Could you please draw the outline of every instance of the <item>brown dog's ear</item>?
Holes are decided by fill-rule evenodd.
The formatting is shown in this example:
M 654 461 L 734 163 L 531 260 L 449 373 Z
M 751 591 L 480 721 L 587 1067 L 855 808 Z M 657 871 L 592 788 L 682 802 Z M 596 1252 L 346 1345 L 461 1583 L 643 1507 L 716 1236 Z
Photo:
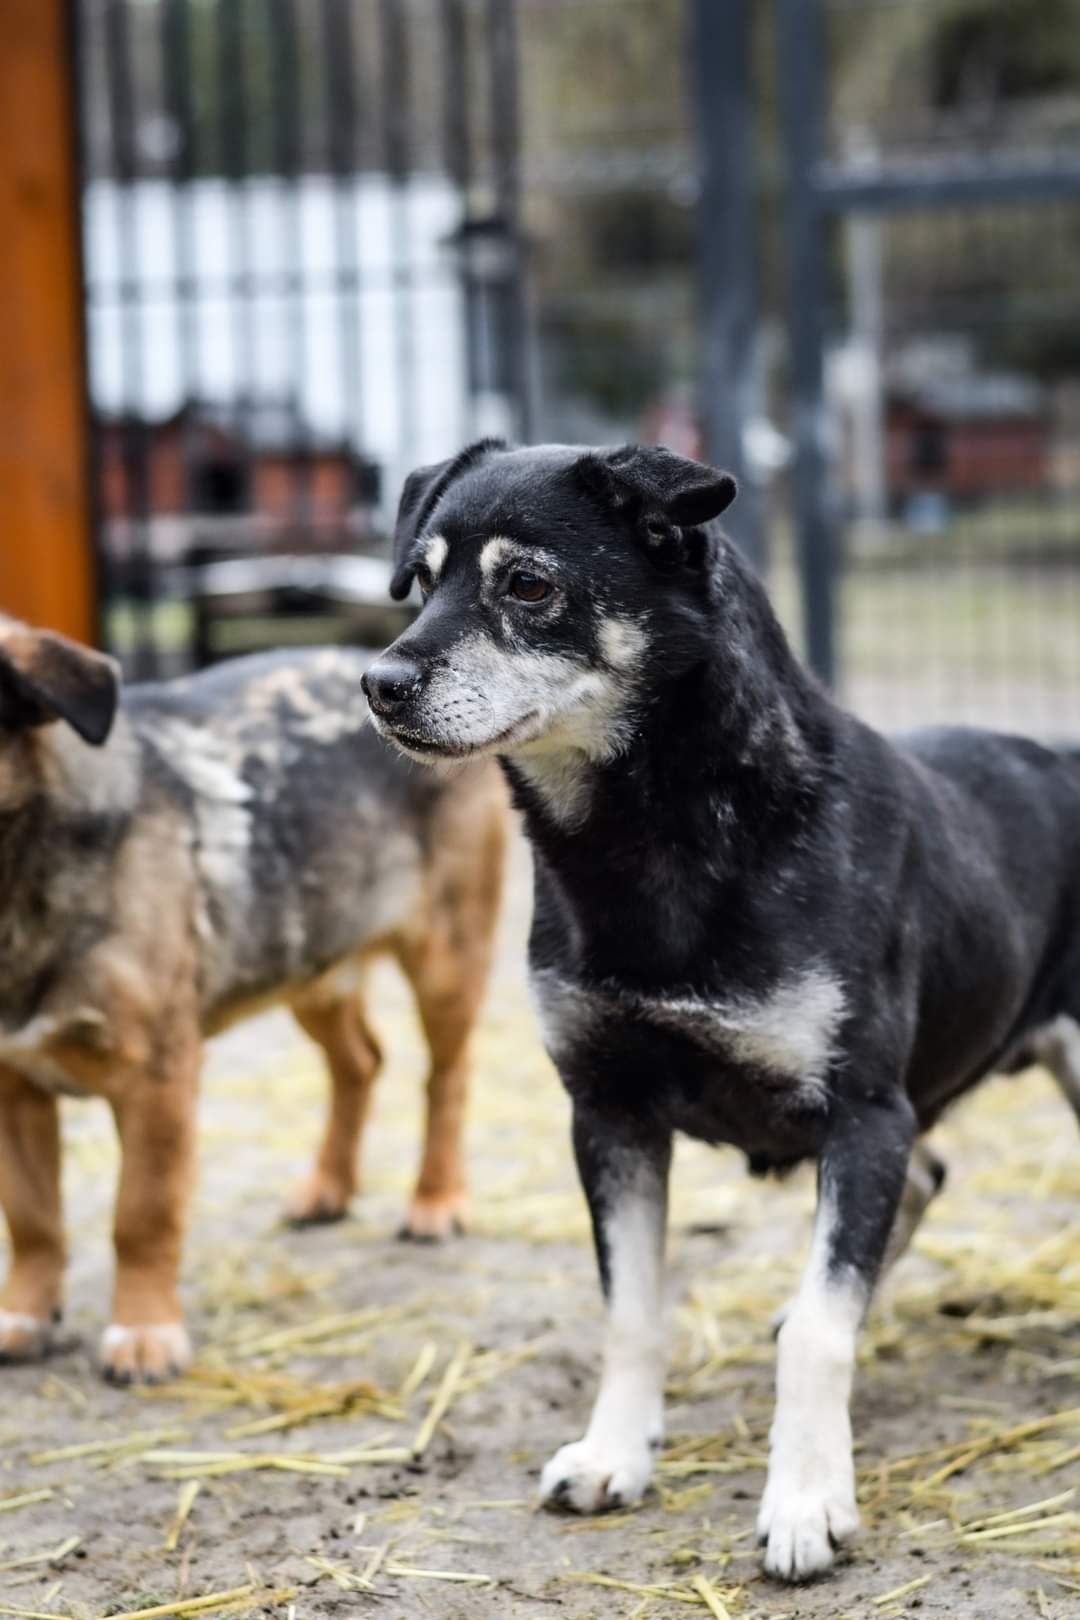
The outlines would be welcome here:
M 456 479 L 490 452 L 508 448 L 504 440 L 489 438 L 475 442 L 447 460 L 415 470 L 405 480 L 396 520 L 393 543 L 393 572 L 389 589 L 393 600 L 403 600 L 411 589 L 415 570 L 409 558 L 413 543 L 439 500 Z
M 0 636 L 0 726 L 11 729 L 42 725 L 62 718 L 87 742 L 99 747 L 108 737 L 117 709 L 120 681 L 119 667 L 114 660 L 55 633 L 17 626 Z
M 721 515 L 734 499 L 738 490 L 733 476 L 677 454 L 661 446 L 628 445 L 613 450 L 589 452 L 576 465 L 577 474 L 587 489 L 608 507 L 629 517 L 635 524 L 646 552 L 662 567 L 672 567 L 685 559 L 682 530 L 698 528 Z

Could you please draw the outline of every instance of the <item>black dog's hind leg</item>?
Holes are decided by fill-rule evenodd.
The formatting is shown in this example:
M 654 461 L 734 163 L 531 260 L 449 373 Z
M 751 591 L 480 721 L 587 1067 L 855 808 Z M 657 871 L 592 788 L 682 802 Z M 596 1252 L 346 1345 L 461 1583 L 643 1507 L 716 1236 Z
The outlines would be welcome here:
M 542 1471 L 540 1499 L 585 1513 L 629 1505 L 640 1499 L 648 1485 L 663 1430 L 663 1388 L 668 1356 L 664 1315 L 664 1249 L 671 1134 L 636 1130 L 626 1117 L 598 1113 L 578 1105 L 574 1114 L 574 1144 L 577 1164 L 590 1209 L 601 1279 L 607 1303 L 607 1321 L 600 1387 L 584 1438 L 561 1448 Z
M 1033 1040 L 1032 1049 L 1035 1056 L 1050 1072 L 1057 1081 L 1080 1122 L 1080 1023 L 1070 1016 L 1061 1016 Z
M 758 1522 L 767 1572 L 787 1580 L 804 1580 L 830 1568 L 835 1547 L 858 1527 L 849 1407 L 857 1333 L 884 1259 L 902 1197 L 916 1123 L 905 1095 L 898 1089 L 871 1098 L 839 1100 L 820 1159 L 818 1206 L 809 1261 L 778 1337 L 777 1398 L 771 1435 L 768 1477 Z
M 939 1156 L 922 1141 L 917 1141 L 912 1148 L 904 1187 L 881 1267 L 881 1278 L 887 1273 L 906 1251 L 929 1205 L 941 1190 L 946 1178 L 946 1166 Z

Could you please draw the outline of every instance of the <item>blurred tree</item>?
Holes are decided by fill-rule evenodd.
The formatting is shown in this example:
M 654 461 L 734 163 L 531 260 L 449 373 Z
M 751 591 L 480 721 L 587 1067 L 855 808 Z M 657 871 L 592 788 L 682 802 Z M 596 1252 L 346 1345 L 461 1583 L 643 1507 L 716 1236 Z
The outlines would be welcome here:
M 953 132 L 957 116 L 991 117 L 1014 133 L 1032 137 L 1048 124 L 1066 118 L 1075 130 L 1080 120 L 1080 0 L 934 0 L 918 4 L 835 4 L 827 7 L 833 81 L 828 99 L 834 140 L 853 130 L 885 141 Z
M 984 106 L 1066 90 L 1075 91 L 1080 84 L 1080 7 L 1072 0 L 998 0 L 992 5 L 985 0 L 959 0 L 947 9 L 932 41 L 930 90 L 934 105 L 944 109 L 975 105 Z

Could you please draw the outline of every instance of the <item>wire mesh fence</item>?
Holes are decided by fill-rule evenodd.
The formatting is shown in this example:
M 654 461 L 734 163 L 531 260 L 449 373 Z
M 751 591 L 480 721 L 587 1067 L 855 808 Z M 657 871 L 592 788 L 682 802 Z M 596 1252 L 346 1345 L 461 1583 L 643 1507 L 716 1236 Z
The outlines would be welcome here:
M 1080 329 L 1080 301 L 1071 271 L 1080 229 L 1080 203 L 1025 207 L 1011 204 L 879 220 L 854 218 L 838 227 L 838 257 L 845 280 L 829 374 L 836 441 L 834 464 L 844 519 L 839 663 L 849 692 L 863 705 L 901 720 L 958 718 L 1057 733 L 1080 724 L 1080 502 L 1076 438 L 1080 377 L 1072 335 Z
M 1057 733 L 1080 730 L 1080 301 L 1074 270 L 1080 243 L 1080 0 L 827 0 L 746 7 L 747 137 L 729 157 L 708 64 L 697 61 L 703 5 L 686 0 L 79 0 L 87 321 L 100 524 L 114 639 L 146 667 L 179 637 L 167 570 L 181 559 L 230 553 L 379 550 L 403 473 L 490 430 L 565 440 L 661 439 L 690 454 L 727 454 L 719 419 L 768 519 L 759 544 L 787 622 L 800 631 L 808 600 L 837 607 L 830 642 L 842 695 L 883 724 L 964 718 Z M 800 366 L 798 233 L 792 208 L 802 152 L 815 148 L 806 231 L 820 236 L 820 279 L 808 332 L 820 371 L 812 494 L 831 559 L 808 528 L 800 435 L 805 427 Z M 751 212 L 742 260 L 709 211 L 737 209 Z M 778 62 L 785 50 L 813 79 L 798 106 Z M 728 378 L 717 348 L 753 321 Z M 732 272 L 757 306 L 731 304 Z
M 828 244 L 829 292 L 825 386 L 839 570 L 838 663 L 845 695 L 872 717 L 895 724 L 958 719 L 1057 734 L 1080 727 L 1080 472 L 1075 451 L 1080 375 L 1080 294 L 1073 271 L 1080 234 L 1080 6 L 1060 0 L 1038 8 L 960 0 L 830 0 L 826 7 L 825 157 L 864 189 L 833 221 Z
M 377 546 L 404 472 L 476 433 L 522 426 L 516 203 L 516 105 L 505 63 L 514 57 L 513 6 L 500 0 L 80 0 L 79 35 L 83 121 L 83 228 L 90 392 L 97 453 L 99 522 L 111 635 L 138 668 L 154 668 L 184 637 L 168 585 L 178 564 L 241 552 L 341 552 Z

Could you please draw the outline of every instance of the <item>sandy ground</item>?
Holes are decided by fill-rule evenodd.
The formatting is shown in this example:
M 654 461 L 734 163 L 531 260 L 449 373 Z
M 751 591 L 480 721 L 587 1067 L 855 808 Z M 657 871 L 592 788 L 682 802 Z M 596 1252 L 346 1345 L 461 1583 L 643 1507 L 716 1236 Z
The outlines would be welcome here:
M 534 1510 L 537 1473 L 551 1450 L 580 1432 L 593 1385 L 601 1322 L 590 1249 L 567 1143 L 567 1104 L 537 1044 L 522 971 L 528 880 L 519 851 L 503 949 L 476 1050 L 476 1103 L 471 1134 L 473 1233 L 443 1248 L 402 1244 L 393 1237 L 417 1156 L 423 1056 L 404 988 L 388 968 L 377 977 L 372 1013 L 390 1054 L 367 1146 L 365 1192 L 347 1223 L 301 1234 L 281 1229 L 279 1207 L 317 1137 L 323 1091 L 318 1056 L 283 1015 L 256 1021 L 216 1043 L 206 1069 L 201 1175 L 185 1271 L 186 1298 L 201 1357 L 196 1376 L 163 1391 L 113 1391 L 97 1380 L 92 1352 L 109 1297 L 108 1226 L 116 1159 L 106 1112 L 90 1104 L 68 1108 L 66 1178 L 73 1253 L 68 1322 L 77 1342 L 43 1366 L 3 1370 L 0 1412 L 0 1612 L 97 1617 L 254 1585 L 258 1609 L 297 1620 L 377 1614 L 392 1620 L 705 1615 L 826 1616 L 1063 1617 L 1080 1612 L 1080 1160 L 1075 1123 L 1044 1075 L 992 1083 L 938 1134 L 953 1178 L 872 1315 L 862 1354 L 854 1413 L 865 1533 L 830 1582 L 788 1591 L 762 1578 L 751 1528 L 763 1472 L 772 1383 L 771 1314 L 792 1288 L 808 1234 L 809 1175 L 776 1186 L 749 1181 L 736 1157 L 682 1144 L 675 1174 L 669 1439 L 655 1491 L 637 1511 L 586 1522 Z M 457 1393 L 419 1463 L 392 1459 L 408 1454 L 454 1355 L 462 1371 Z M 346 1411 L 256 1433 L 235 1432 L 322 1402 Z M 280 1458 L 314 1471 L 237 1468 L 238 1459 Z M 389 1450 L 391 1461 L 341 1461 L 340 1453 Z M 1027 1518 L 981 1521 L 1042 1502 Z

